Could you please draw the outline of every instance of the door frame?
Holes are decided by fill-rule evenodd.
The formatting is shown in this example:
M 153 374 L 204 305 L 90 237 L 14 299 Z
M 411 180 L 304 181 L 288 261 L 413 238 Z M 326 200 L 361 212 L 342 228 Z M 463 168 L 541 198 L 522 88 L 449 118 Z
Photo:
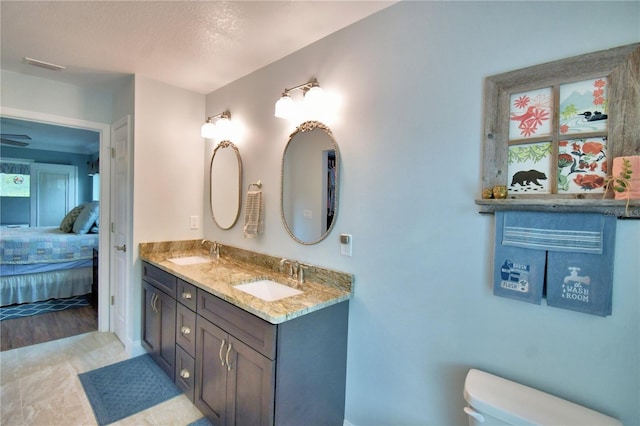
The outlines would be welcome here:
M 95 131 L 99 132 L 100 146 L 100 211 L 100 220 L 102 224 L 111 224 L 110 199 L 111 190 L 110 186 L 111 172 L 111 125 L 79 119 L 6 107 L 0 107 L 0 115 L 7 117 L 63 126 Z M 99 233 L 99 282 L 103 284 L 99 286 L 98 321 L 98 330 L 104 332 L 110 331 L 110 314 L 109 310 L 110 288 L 110 233 L 107 229 Z

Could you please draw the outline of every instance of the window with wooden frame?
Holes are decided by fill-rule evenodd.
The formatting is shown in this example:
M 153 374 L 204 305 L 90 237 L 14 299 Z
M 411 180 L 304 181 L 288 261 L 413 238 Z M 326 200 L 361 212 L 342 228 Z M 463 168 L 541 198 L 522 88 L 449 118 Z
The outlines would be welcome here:
M 625 213 L 624 202 L 612 199 L 612 195 L 606 192 L 606 179 L 611 170 L 613 157 L 640 154 L 640 43 L 629 45 L 552 62 L 489 77 L 485 81 L 482 189 L 488 189 L 500 185 L 508 187 L 507 199 L 476 199 L 481 212 L 492 212 L 496 210 L 594 211 L 623 216 L 640 217 L 640 205 L 636 202 Z

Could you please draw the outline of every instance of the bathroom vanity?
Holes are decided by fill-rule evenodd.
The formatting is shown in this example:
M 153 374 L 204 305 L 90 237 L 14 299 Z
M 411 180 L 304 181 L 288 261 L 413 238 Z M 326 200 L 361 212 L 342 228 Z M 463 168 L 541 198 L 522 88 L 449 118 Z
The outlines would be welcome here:
M 197 250 L 178 251 L 150 243 L 141 245 L 143 302 L 143 345 L 153 358 L 214 425 L 268 425 L 320 423 L 325 424 L 342 424 L 344 414 L 348 313 L 352 275 L 312 267 L 304 283 L 296 284 L 286 280 L 286 275 L 279 271 L 279 259 L 227 247 L 222 248 L 222 259 L 186 265 L 173 264 L 170 258 L 203 253 Z M 270 278 L 296 287 L 303 293 L 269 302 L 234 288 L 239 284 L 254 281 L 258 278 Z

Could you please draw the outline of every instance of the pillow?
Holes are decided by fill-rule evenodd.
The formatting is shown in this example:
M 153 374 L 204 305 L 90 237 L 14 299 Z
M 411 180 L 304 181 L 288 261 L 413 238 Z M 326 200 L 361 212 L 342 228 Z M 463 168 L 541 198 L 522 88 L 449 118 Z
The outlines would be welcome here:
M 96 201 L 90 203 L 85 207 L 77 218 L 73 225 L 73 232 L 77 234 L 86 234 L 95 223 L 96 220 L 99 216 L 99 203 Z
M 87 203 L 83 203 L 71 209 L 63 219 L 60 225 L 59 229 L 64 232 L 69 233 L 71 232 L 74 224 L 77 218 L 81 213 L 85 207 L 86 207 Z

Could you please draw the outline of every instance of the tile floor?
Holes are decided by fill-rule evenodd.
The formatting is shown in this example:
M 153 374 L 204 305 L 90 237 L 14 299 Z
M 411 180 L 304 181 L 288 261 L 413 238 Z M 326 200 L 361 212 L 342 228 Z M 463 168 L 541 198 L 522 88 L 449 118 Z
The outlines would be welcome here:
M 93 332 L 31 346 L 0 352 L 0 424 L 4 426 L 25 425 L 40 425 L 44 426 L 63 425 L 68 426 L 97 424 L 91 407 L 82 387 L 78 374 L 120 361 L 128 358 L 120 341 L 112 333 Z M 160 425 L 185 426 L 203 417 L 202 415 L 183 394 L 154 407 L 126 418 L 113 424 L 118 426 L 135 425 Z

